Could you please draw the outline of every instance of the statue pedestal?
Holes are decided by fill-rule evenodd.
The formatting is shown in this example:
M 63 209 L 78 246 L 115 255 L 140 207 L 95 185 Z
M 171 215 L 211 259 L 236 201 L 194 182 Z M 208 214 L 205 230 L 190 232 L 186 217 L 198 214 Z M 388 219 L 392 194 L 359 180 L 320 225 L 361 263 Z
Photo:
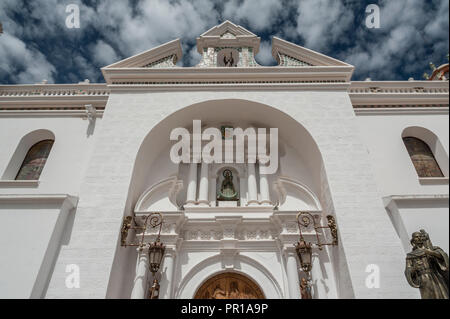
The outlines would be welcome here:
M 238 206 L 238 202 L 236 201 L 218 201 L 218 207 L 236 207 Z

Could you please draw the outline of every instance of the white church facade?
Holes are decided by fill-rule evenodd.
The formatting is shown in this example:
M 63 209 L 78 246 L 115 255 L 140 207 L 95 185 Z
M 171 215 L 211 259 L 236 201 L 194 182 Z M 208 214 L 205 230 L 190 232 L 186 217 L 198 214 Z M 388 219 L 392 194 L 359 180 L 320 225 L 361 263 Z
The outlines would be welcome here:
M 411 233 L 425 229 L 434 245 L 449 251 L 448 185 L 449 169 L 448 112 L 449 108 L 448 64 L 438 80 L 380 81 L 351 81 L 354 66 L 275 37 L 272 43 L 272 53 L 279 65 L 262 67 L 253 59 L 259 50 L 260 38 L 248 30 L 227 21 L 198 36 L 197 47 L 202 59 L 196 67 L 180 67 L 175 64 L 183 57 L 179 39 L 102 68 L 106 83 L 0 85 L 0 214 L 3 226 L 0 235 L 0 298 L 161 298 L 242 298 L 301 299 L 307 291 L 314 299 L 357 298 L 420 298 L 419 290 L 410 286 L 404 275 L 406 254 L 411 251 Z M 191 147 L 190 162 L 175 163 L 170 155 L 176 141 L 170 138 L 174 129 L 181 128 L 195 136 L 195 123 L 201 123 L 200 132 L 213 128 L 221 132 L 218 140 L 229 141 L 227 134 L 237 128 L 277 129 L 276 170 L 266 175 L 260 156 L 245 143 L 245 160 L 228 162 L 195 161 L 196 151 Z M 311 246 L 311 262 L 301 260 L 295 245 L 302 238 Z M 149 251 L 157 237 L 164 248 L 160 265 L 154 269 L 154 257 Z M 151 227 L 152 217 L 162 218 L 161 227 Z M 270 136 L 266 134 L 266 145 L 273 152 Z M 224 142 L 223 153 L 230 150 Z

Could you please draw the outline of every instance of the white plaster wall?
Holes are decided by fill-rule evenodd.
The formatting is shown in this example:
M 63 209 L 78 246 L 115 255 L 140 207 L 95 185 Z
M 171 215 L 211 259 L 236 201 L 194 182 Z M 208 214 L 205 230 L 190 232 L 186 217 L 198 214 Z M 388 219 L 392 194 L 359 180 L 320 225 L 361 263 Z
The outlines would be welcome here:
M 226 99 L 245 99 L 273 106 L 292 116 L 308 130 L 316 141 L 322 153 L 339 229 L 341 247 L 339 251 L 344 252 L 349 271 L 349 278 L 340 278 L 347 282 L 345 287 L 351 287 L 354 291 L 340 290 L 337 297 L 378 298 L 401 298 L 416 297 L 416 291 L 408 286 L 403 276 L 404 254 L 401 243 L 384 209 L 372 172 L 370 159 L 358 133 L 357 122 L 347 93 L 330 92 L 187 92 L 112 94 L 109 99 L 101 130 L 98 134 L 95 148 L 81 187 L 81 197 L 69 245 L 62 250 L 46 297 L 92 297 L 103 298 L 107 295 L 115 296 L 118 286 L 106 293 L 117 246 L 120 225 L 124 212 L 129 212 L 133 204 L 127 198 L 135 158 L 143 139 L 154 126 L 171 113 L 184 107 L 207 100 Z M 64 287 L 64 267 L 68 262 L 80 265 L 83 274 L 80 290 L 70 290 Z M 380 289 L 368 289 L 365 285 L 366 265 L 377 263 L 383 270 Z M 83 240 L 88 224 L 90 231 L 95 232 L 102 241 Z M 109 174 L 104 174 L 101 168 L 107 168 Z M 118 273 L 111 277 L 113 281 Z
M 46 291 L 60 245 L 64 243 L 63 237 L 71 233 L 63 234 L 69 213 L 63 203 L 48 203 L 42 199 L 52 195 L 62 196 L 69 195 L 76 196 L 79 192 L 80 185 L 91 154 L 93 138 L 92 133 L 100 126 L 101 118 L 96 119 L 95 126 L 87 121 L 79 117 L 58 117 L 22 116 L 20 117 L 0 117 L 0 177 L 3 175 L 22 137 L 33 131 L 43 129 L 51 131 L 55 136 L 55 141 L 46 164 L 39 179 L 39 184 L 35 186 L 18 186 L 10 183 L 4 184 L 0 179 L 0 217 L 2 221 L 3 229 L 0 235 L 1 258 L 0 263 L 0 298 L 39 298 L 45 296 Z M 26 200 L 12 203 L 7 197 L 35 195 L 34 200 Z M 22 163 L 23 157 L 18 165 Z
M 2 252 L 0 256 L 0 298 L 39 298 L 44 296 L 55 260 L 55 256 L 59 249 L 67 219 L 70 212 L 59 204 L 43 203 L 9 203 L 0 203 L 0 217 L 4 226 L 0 235 L 0 246 Z
M 55 141 L 46 164 L 39 179 L 39 186 L 35 188 L 2 187 L 0 183 L 0 194 L 70 194 L 74 195 L 78 194 L 80 185 L 91 154 L 93 138 L 90 134 L 93 128 L 89 121 L 78 117 L 31 117 L 0 117 L 0 144 L 1 148 L 0 157 L 0 176 L 2 176 L 8 165 L 22 137 L 33 131 L 43 129 L 51 131 L 55 136 Z M 94 133 L 99 127 L 101 122 L 101 118 L 97 118 L 95 124 Z M 108 173 L 106 170 L 102 173 Z
M 410 197 L 388 208 L 392 221 L 402 241 L 404 250 L 409 252 L 411 248 L 409 241 L 413 232 L 425 229 L 429 234 L 434 245 L 439 246 L 448 252 L 449 246 L 449 240 L 448 179 L 434 182 L 423 183 L 419 178 L 402 139 L 402 132 L 409 127 L 422 127 L 431 131 L 438 137 L 446 153 L 447 163 L 449 148 L 449 129 L 448 115 L 416 114 L 402 114 L 400 115 L 366 115 L 357 117 L 359 130 L 366 145 L 370 160 L 372 164 L 380 193 L 387 198 L 394 195 L 404 195 Z M 427 200 L 417 199 L 418 195 L 431 197 Z M 448 198 L 442 198 L 442 194 Z
M 357 117 L 358 128 L 362 138 L 365 143 L 369 158 L 372 164 L 379 189 L 382 196 L 420 194 L 448 194 L 448 182 L 443 184 L 421 184 L 402 139 L 402 134 L 405 129 L 409 127 L 416 126 L 423 127 L 433 132 L 440 140 L 447 154 L 447 161 L 449 152 L 449 122 L 448 115 L 416 114 L 409 114 L 399 113 L 399 115 L 365 115 Z

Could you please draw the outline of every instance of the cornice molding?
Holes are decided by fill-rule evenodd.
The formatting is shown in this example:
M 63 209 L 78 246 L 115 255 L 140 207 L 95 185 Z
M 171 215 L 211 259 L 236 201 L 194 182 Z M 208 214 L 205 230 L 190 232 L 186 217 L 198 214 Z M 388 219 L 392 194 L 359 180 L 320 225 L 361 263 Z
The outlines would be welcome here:
M 434 106 L 425 107 L 421 106 L 405 105 L 399 105 L 394 107 L 374 106 L 366 106 L 362 107 L 358 106 L 354 106 L 354 110 L 356 115 L 360 116 L 369 115 L 405 115 L 409 114 L 416 115 L 428 115 L 426 114 L 435 115 L 449 115 L 449 106 Z
M 369 106 L 368 105 L 378 106 L 387 105 L 449 105 L 449 87 L 448 82 L 444 81 L 365 81 L 363 82 L 351 82 L 348 92 L 353 105 L 356 107 L 359 105 Z
M 339 90 L 348 89 L 349 84 L 348 80 L 353 68 L 344 66 L 334 66 L 332 67 L 304 67 L 300 68 L 290 67 L 265 67 L 243 68 L 225 68 L 221 67 L 209 68 L 170 68 L 148 69 L 104 69 L 105 78 L 111 90 L 122 89 L 128 86 L 134 90 L 181 90 L 193 90 L 226 89 L 230 88 L 237 89 L 257 89 L 262 86 L 264 90 L 285 88 L 292 89 L 314 89 L 328 84 L 330 89 L 336 89 L 335 84 L 340 84 Z

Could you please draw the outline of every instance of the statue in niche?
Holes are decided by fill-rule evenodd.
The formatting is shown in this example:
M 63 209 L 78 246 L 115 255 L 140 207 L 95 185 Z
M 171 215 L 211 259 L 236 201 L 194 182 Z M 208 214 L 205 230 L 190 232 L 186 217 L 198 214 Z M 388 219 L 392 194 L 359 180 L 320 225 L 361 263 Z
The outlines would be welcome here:
M 234 65 L 234 60 L 232 52 L 230 52 L 230 56 L 228 58 L 226 54 L 224 54 L 224 60 L 223 60 L 225 67 L 233 67 Z
M 237 201 L 238 199 L 238 193 L 235 189 L 233 182 L 233 175 L 231 171 L 232 170 L 226 169 L 223 173 L 224 180 L 222 182 L 217 199 L 217 200 L 224 201 Z
M 422 299 L 449 299 L 449 260 L 448 256 L 441 248 L 432 245 L 429 235 L 423 229 L 418 232 L 414 232 L 411 239 L 412 251 L 407 254 L 405 275 L 408 282 L 412 287 L 420 289 Z

